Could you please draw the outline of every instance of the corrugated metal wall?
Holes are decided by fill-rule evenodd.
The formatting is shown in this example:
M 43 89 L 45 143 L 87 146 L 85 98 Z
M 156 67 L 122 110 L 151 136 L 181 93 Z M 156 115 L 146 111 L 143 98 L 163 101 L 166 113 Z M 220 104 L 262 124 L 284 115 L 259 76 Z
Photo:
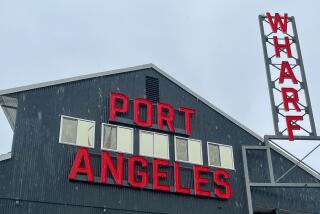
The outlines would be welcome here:
M 0 188 L 0 205 L 6 213 L 27 213 L 29 209 L 31 213 L 103 213 L 104 208 L 109 213 L 135 213 L 128 210 L 144 213 L 181 213 L 185 214 L 200 213 L 204 214 L 209 213 L 231 214 L 247 213 L 247 205 L 241 153 L 241 145 L 258 145 L 258 140 L 186 92 L 152 69 L 145 70 L 96 78 L 24 92 L 17 95 L 19 102 L 13 148 L 13 158 L 6 162 L 0 163 Z M 92 155 L 96 177 L 100 174 L 99 170 L 101 127 L 101 123 L 108 122 L 108 95 L 112 92 L 119 92 L 127 94 L 131 99 L 145 96 L 145 76 L 159 78 L 160 94 L 160 101 L 173 104 L 176 108 L 183 106 L 195 108 L 197 113 L 193 120 L 193 131 L 190 137 L 196 139 L 202 140 L 204 164 L 208 165 L 206 141 L 233 145 L 236 170 L 230 171 L 234 196 L 227 201 L 161 192 L 106 185 L 91 184 L 83 182 L 69 182 L 68 176 L 77 148 L 68 145 L 58 144 L 59 138 L 60 115 L 66 115 L 96 121 L 95 148 L 88 150 Z M 173 165 L 174 155 L 173 135 L 170 134 L 170 161 Z M 135 126 L 134 153 L 138 154 L 138 130 Z M 256 205 L 264 204 L 264 193 L 257 196 Z M 183 183 L 192 184 L 191 174 L 183 177 Z M 284 203 L 279 205 L 288 207 L 291 200 L 284 199 Z M 185 122 L 178 116 L 178 128 Z M 193 166 L 186 164 L 182 164 L 186 171 Z M 263 173 L 258 169 L 255 175 L 260 175 L 263 180 Z M 271 194 L 266 194 L 265 197 L 271 197 L 270 202 L 275 197 Z M 312 204 L 311 209 L 320 208 Z M 298 192 L 292 194 L 301 198 Z M 303 202 L 296 206 L 301 208 Z M 133 126 L 132 122 L 128 126 Z M 19 201 L 18 205 L 15 201 Z

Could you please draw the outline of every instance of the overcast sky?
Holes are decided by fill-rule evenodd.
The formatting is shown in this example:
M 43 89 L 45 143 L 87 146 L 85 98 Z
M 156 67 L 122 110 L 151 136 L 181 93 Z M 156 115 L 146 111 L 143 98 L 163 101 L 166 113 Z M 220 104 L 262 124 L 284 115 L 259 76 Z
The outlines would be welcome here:
M 0 0 L 0 90 L 35 83 L 149 63 L 153 63 L 261 136 L 273 133 L 273 126 L 258 21 L 258 15 L 268 11 L 284 13 L 295 16 L 299 35 L 316 125 L 320 133 L 320 98 L 317 93 L 320 91 L 319 56 L 320 45 L 317 40 L 320 34 L 318 19 L 320 8 L 320 0 L 207 0 L 182 1 L 168 0 L 133 0 L 121 1 L 96 0 L 86 1 L 80 0 L 30 1 Z M 0 154 L 10 151 L 11 145 L 9 126 L 1 111 L 0 120 Z M 301 158 L 315 146 L 316 142 L 299 142 L 284 146 Z M 320 149 L 305 161 L 320 171 L 319 157 Z

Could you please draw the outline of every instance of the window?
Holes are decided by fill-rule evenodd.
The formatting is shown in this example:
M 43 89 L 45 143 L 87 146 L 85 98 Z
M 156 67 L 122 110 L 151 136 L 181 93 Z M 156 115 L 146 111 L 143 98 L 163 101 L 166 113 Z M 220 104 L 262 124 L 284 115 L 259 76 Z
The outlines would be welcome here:
M 61 116 L 60 133 L 60 135 L 59 142 L 65 144 L 87 147 L 93 148 L 94 146 L 95 124 L 94 121 L 85 120 L 66 116 Z
M 0 105 L 3 112 L 3 113 L 4 114 L 0 113 L 0 134 L 1 138 L 0 155 L 0 161 L 10 159 L 11 155 L 11 152 L 13 137 L 15 130 L 16 116 L 17 114 L 18 102 L 16 98 L 7 96 L 0 96 Z
M 233 149 L 232 146 L 225 145 L 208 142 L 208 157 L 209 165 L 211 166 L 224 168 L 229 169 L 234 169 Z
M 177 161 L 186 162 L 202 165 L 203 164 L 202 151 L 202 145 L 200 140 L 189 139 L 180 137 L 175 137 L 175 158 Z
M 164 159 L 169 159 L 169 142 L 168 135 L 164 134 L 154 133 L 155 132 L 140 131 L 140 155 L 159 158 Z
M 219 146 L 215 144 L 208 144 L 208 149 L 209 161 L 209 165 L 212 166 L 221 166 L 220 155 L 220 153 Z
M 133 129 L 131 128 L 107 124 L 103 124 L 102 126 L 101 149 L 103 150 L 107 150 L 126 153 L 133 154 Z

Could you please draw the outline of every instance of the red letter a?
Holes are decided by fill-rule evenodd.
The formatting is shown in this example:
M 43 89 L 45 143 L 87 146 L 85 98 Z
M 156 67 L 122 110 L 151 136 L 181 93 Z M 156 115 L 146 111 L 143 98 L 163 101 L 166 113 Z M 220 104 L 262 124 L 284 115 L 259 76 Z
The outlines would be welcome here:
M 293 84 L 297 84 L 298 82 L 290 65 L 288 61 L 282 61 L 280 71 L 279 83 L 282 84 L 283 84 L 285 79 L 290 79 L 292 80 Z
M 87 175 L 87 178 L 89 182 L 93 182 L 94 180 L 93 172 L 90 159 L 89 153 L 87 148 L 80 148 L 77 153 L 72 167 L 69 176 L 69 180 L 75 180 L 78 173 L 79 174 L 83 174 Z M 83 160 L 84 165 L 82 168 L 81 163 Z

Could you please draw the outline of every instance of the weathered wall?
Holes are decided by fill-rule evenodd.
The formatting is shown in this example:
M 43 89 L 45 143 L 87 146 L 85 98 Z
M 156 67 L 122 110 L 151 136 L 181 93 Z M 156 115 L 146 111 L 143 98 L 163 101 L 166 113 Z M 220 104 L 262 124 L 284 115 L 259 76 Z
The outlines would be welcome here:
M 125 210 L 132 210 L 144 213 L 203 213 L 229 213 L 247 213 L 247 205 L 241 153 L 241 145 L 255 145 L 259 143 L 257 139 L 182 89 L 151 68 L 140 71 L 107 76 L 33 90 L 18 94 L 18 110 L 13 147 L 13 159 L 0 163 L 0 208 L 7 213 L 20 213 L 21 209 L 30 209 L 32 213 L 40 213 L 44 210 L 48 213 L 82 213 L 78 210 L 88 213 L 103 213 L 103 208 L 107 209 L 109 213 L 133 213 Z M 81 182 L 69 182 L 68 176 L 77 148 L 72 146 L 59 144 L 59 137 L 60 115 L 66 115 L 96 121 L 95 148 L 88 151 L 93 155 L 94 168 L 98 169 L 99 162 L 101 130 L 101 123 L 108 122 L 108 95 L 112 92 L 120 92 L 126 94 L 132 99 L 145 96 L 145 78 L 146 74 L 160 79 L 160 101 L 173 104 L 176 108 L 183 106 L 196 108 L 197 114 L 193 119 L 191 138 L 202 140 L 204 162 L 207 166 L 207 141 L 216 142 L 233 146 L 235 165 L 236 170 L 230 170 L 233 190 L 233 196 L 230 200 L 224 201 L 209 198 L 205 198 L 153 191 L 106 185 L 100 185 Z M 274 195 L 264 194 L 257 195 L 256 205 L 264 204 L 265 197 L 273 197 L 269 200 L 274 200 Z M 174 156 L 173 135 L 170 135 L 170 159 L 173 164 Z M 134 151 L 138 156 L 138 129 L 135 127 Z M 183 182 L 192 183 L 191 177 L 185 176 Z M 289 206 L 292 201 L 286 200 L 281 206 Z M 319 207 L 313 203 L 312 208 Z M 183 164 L 187 168 L 192 165 Z M 302 198 L 298 193 L 293 193 Z M 99 175 L 99 169 L 95 173 Z M 88 207 L 83 209 L 78 207 Z

